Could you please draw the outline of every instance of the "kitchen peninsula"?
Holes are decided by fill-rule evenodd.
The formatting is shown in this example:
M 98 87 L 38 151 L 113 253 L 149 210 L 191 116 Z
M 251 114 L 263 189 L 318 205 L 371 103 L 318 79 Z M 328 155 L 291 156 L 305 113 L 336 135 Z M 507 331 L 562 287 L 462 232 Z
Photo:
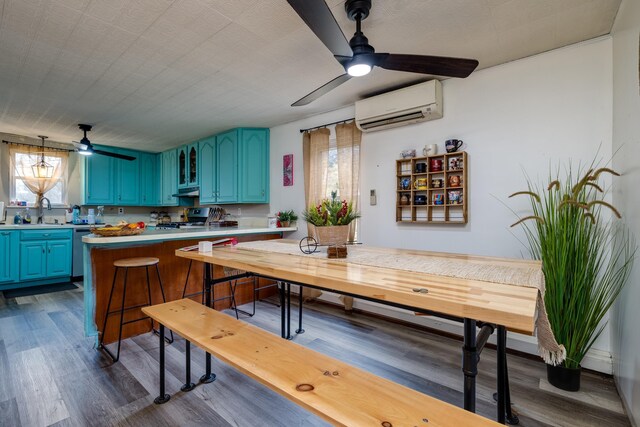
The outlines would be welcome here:
M 85 335 L 98 338 L 97 325 L 102 325 L 105 314 L 114 273 L 113 262 L 118 259 L 137 257 L 155 257 L 159 259 L 159 270 L 167 302 L 181 298 L 189 269 L 189 261 L 175 256 L 175 250 L 184 247 L 194 245 L 200 241 L 234 237 L 240 242 L 283 238 L 283 233 L 296 231 L 297 227 L 275 228 L 241 226 L 237 228 L 204 228 L 161 230 L 147 230 L 141 235 L 114 237 L 103 237 L 92 234 L 83 237 L 85 329 Z M 144 269 L 133 269 L 128 272 L 126 306 L 133 306 L 147 303 L 146 278 Z M 203 268 L 195 263 L 190 270 L 187 293 L 202 292 Z M 123 338 L 137 335 L 151 330 L 149 322 L 137 322 L 126 324 L 123 328 Z M 251 286 L 237 288 L 236 298 L 238 305 L 250 301 L 253 296 Z M 153 303 L 161 302 L 161 294 L 157 285 L 157 278 L 152 268 L 151 274 L 151 296 Z M 123 275 L 119 273 L 113 297 L 118 307 L 122 299 L 122 285 Z M 105 344 L 117 339 L 117 328 L 108 327 Z M 140 309 L 125 312 L 125 321 L 141 317 Z M 228 295 L 228 286 L 219 286 L 216 290 L 216 299 Z M 229 300 L 222 300 L 215 308 L 229 308 Z M 224 275 L 222 268 L 214 268 L 214 278 Z M 267 289 L 260 297 L 268 296 Z

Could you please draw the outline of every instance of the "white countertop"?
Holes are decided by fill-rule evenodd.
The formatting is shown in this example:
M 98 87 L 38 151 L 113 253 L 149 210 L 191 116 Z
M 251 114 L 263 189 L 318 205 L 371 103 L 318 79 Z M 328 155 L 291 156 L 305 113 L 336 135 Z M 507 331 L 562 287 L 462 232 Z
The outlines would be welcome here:
M 251 234 L 262 234 L 286 232 L 292 232 L 297 231 L 297 227 L 268 228 L 266 227 L 246 227 L 242 226 L 234 228 L 206 228 L 158 230 L 146 230 L 142 234 L 133 236 L 111 237 L 107 237 L 97 236 L 93 234 L 86 235 L 81 239 L 84 243 L 92 245 L 103 245 L 133 243 L 154 241 L 177 240 L 191 240 L 201 238 L 206 238 L 232 236 Z
M 64 229 L 73 228 L 71 229 L 80 228 L 89 228 L 90 226 L 86 224 L 37 224 L 31 223 L 33 224 L 0 224 L 0 230 L 11 230 L 34 229 Z

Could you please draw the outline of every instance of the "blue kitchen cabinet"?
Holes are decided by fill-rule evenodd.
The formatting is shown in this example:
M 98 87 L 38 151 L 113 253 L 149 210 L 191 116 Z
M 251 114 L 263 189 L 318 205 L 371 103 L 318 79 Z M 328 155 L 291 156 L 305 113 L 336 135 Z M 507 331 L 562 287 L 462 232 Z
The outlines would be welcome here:
M 187 168 L 188 176 L 187 181 L 188 187 L 198 187 L 200 178 L 199 173 L 199 157 L 198 150 L 199 144 L 197 141 L 188 145 L 187 154 L 187 162 L 188 170 Z
M 216 136 L 216 159 L 217 203 L 225 204 L 238 202 L 238 132 L 234 130 Z
M 212 204 L 217 202 L 217 197 L 216 193 L 217 189 L 216 174 L 216 136 L 202 139 L 199 143 L 200 173 L 200 204 Z
M 200 170 L 201 174 L 200 183 L 200 204 L 226 204 L 238 202 L 238 130 L 232 130 L 200 141 L 199 148 Z
M 177 193 L 178 186 L 177 165 L 177 150 L 172 150 L 166 151 L 161 154 L 162 161 L 161 180 L 162 195 L 161 206 L 178 206 L 178 199 L 172 195 Z
M 72 229 L 39 229 L 37 230 L 20 230 L 19 269 L 19 278 L 21 282 L 48 280 L 71 275 L 72 249 Z M 28 286 L 39 284 L 31 282 L 22 284 Z
M 47 242 L 46 265 L 46 274 L 47 278 L 50 278 L 62 276 L 71 276 L 72 244 L 71 239 L 66 240 L 52 240 Z
M 159 155 L 151 153 L 139 153 L 140 175 L 140 205 L 145 206 L 157 206 L 161 205 L 160 194 L 160 173 L 161 173 L 159 165 L 160 159 Z
M 177 149 L 177 167 L 178 189 L 198 187 L 199 183 L 198 152 L 198 141 L 190 144 L 181 146 Z
M 177 187 L 179 189 L 188 187 L 188 145 L 184 145 L 177 148 L 176 159 L 177 157 L 177 180 L 178 178 Z
M 115 193 L 115 175 L 114 158 L 106 156 L 98 155 L 85 156 L 84 191 L 84 204 L 91 205 L 109 205 L 114 203 Z M 105 149 L 103 146 L 99 149 Z
M 21 281 L 24 281 L 40 279 L 46 277 L 47 265 L 47 258 L 46 254 L 47 246 L 47 241 L 29 241 L 20 243 L 20 272 L 19 277 Z
M 121 154 L 135 157 L 135 160 L 115 159 L 114 164 L 115 168 L 116 186 L 116 197 L 114 201 L 115 205 L 129 205 L 131 206 L 140 204 L 140 161 L 139 157 L 141 153 L 129 150 L 120 149 L 116 149 L 115 152 Z
M 9 283 L 17 281 L 19 276 L 19 267 L 18 263 L 19 255 L 19 233 L 16 231 L 0 231 L 0 284 Z
M 253 129 L 245 128 L 239 130 L 239 201 L 242 203 L 269 203 L 269 129 L 257 128 Z

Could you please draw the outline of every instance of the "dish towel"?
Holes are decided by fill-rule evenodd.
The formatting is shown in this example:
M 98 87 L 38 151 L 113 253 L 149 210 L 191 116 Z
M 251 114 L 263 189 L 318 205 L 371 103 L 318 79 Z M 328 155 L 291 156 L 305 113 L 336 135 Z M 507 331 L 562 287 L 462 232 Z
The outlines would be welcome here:
M 368 266 L 394 269 L 436 275 L 490 282 L 516 286 L 530 287 L 538 289 L 536 326 L 535 333 L 537 337 L 539 354 L 548 364 L 557 365 L 564 361 L 566 354 L 565 347 L 557 342 L 550 325 L 544 302 L 545 282 L 541 266 L 536 264 L 516 266 L 498 262 L 492 266 L 484 262 L 474 262 L 473 257 L 465 261 L 454 256 L 448 257 L 446 253 L 439 254 L 407 250 L 400 255 L 392 255 L 383 248 L 375 248 L 362 245 L 349 245 L 347 259 L 331 259 L 332 262 L 345 262 Z M 327 259 L 326 248 L 319 246 L 316 252 L 304 255 L 300 250 L 297 241 L 292 240 L 266 241 L 245 242 L 238 244 L 239 248 L 323 259 Z

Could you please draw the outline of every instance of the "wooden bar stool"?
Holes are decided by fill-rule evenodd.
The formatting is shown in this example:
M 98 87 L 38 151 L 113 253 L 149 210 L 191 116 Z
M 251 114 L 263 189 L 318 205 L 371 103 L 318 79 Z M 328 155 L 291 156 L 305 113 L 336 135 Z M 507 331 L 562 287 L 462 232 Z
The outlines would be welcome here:
M 116 260 L 113 264 L 115 268 L 114 276 L 104 321 L 102 331 L 102 333 L 98 348 L 103 350 L 110 356 L 114 363 L 119 360 L 123 325 L 149 319 L 154 333 L 160 334 L 154 327 L 154 321 L 150 317 L 146 316 L 124 322 L 124 312 L 146 306 L 152 305 L 149 271 L 149 267 L 155 266 L 159 286 L 162 297 L 162 302 L 166 302 L 162 283 L 158 267 L 159 259 L 155 257 L 137 257 Z M 125 307 L 125 303 L 127 286 L 127 277 L 129 268 L 145 268 L 146 274 L 146 281 L 148 300 L 147 304 L 141 304 L 129 307 Z M 120 313 L 120 323 L 118 337 L 117 351 L 115 357 L 111 352 L 103 343 L 106 332 L 107 323 L 109 315 Z M 124 279 L 121 306 L 119 310 L 110 311 L 118 273 L 119 269 L 124 269 Z M 170 330 L 171 338 L 166 340 L 169 344 L 173 342 L 173 334 Z

